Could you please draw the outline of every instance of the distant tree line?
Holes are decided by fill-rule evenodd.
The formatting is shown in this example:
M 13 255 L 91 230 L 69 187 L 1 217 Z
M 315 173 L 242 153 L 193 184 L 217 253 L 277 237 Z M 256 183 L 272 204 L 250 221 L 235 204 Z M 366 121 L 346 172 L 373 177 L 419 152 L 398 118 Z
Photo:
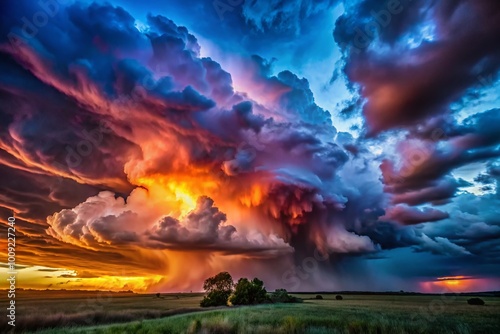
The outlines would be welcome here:
M 203 307 L 234 305 L 251 305 L 269 303 L 291 303 L 302 302 L 302 299 L 289 295 L 285 289 L 278 289 L 274 292 L 269 294 L 265 289 L 263 281 L 257 278 L 250 280 L 246 278 L 240 278 L 235 285 L 231 276 L 228 272 L 222 272 L 214 276 L 207 278 L 204 283 L 203 287 L 206 293 L 200 304 Z

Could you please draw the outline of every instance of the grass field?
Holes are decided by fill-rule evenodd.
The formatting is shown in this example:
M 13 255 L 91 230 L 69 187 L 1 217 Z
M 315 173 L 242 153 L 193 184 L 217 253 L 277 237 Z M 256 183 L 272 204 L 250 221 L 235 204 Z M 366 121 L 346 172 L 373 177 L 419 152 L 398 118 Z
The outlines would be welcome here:
M 55 327 L 42 333 L 259 333 L 421 333 L 500 333 L 500 298 L 490 297 L 482 297 L 486 302 L 486 306 L 473 306 L 467 305 L 465 296 L 387 295 L 343 295 L 344 300 L 340 301 L 335 300 L 335 295 L 323 294 L 323 300 L 315 300 L 313 295 L 297 295 L 305 300 L 302 304 L 275 304 L 255 306 L 218 308 L 218 309 L 199 309 L 200 294 L 163 295 L 161 299 L 153 295 L 98 293 L 81 293 L 77 296 L 61 293 L 42 298 L 42 295 L 24 293 L 18 299 L 18 317 L 16 323 L 16 333 L 23 329 L 28 331 L 43 327 Z
M 18 290 L 16 294 L 16 332 L 43 328 L 73 326 L 88 326 L 94 324 L 128 322 L 139 319 L 145 319 L 158 318 L 181 313 L 203 311 L 199 306 L 202 294 L 176 294 L 162 295 L 160 299 L 153 295 L 127 293 L 72 291 L 56 291 Z M 0 334 L 11 328 L 3 321 L 0 325 Z M 1 294 L 6 297 L 6 292 Z

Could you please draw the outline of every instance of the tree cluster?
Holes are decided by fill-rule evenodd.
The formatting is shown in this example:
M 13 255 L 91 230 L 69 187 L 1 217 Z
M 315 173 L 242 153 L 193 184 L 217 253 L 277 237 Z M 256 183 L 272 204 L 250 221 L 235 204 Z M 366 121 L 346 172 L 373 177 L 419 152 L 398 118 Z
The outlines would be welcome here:
M 240 278 L 235 285 L 232 278 L 228 272 L 222 272 L 205 280 L 203 287 L 206 293 L 200 304 L 202 307 L 219 306 L 226 306 L 228 302 L 234 305 L 250 305 L 268 303 L 289 303 L 303 301 L 300 299 L 289 295 L 285 289 L 278 289 L 269 295 L 264 286 L 264 282 L 257 278 L 250 280 L 246 278 Z
M 264 303 L 268 301 L 267 292 L 262 281 L 256 278 L 250 281 L 246 278 L 240 278 L 236 284 L 234 293 L 230 297 L 229 301 L 234 305 L 245 305 L 260 304 Z

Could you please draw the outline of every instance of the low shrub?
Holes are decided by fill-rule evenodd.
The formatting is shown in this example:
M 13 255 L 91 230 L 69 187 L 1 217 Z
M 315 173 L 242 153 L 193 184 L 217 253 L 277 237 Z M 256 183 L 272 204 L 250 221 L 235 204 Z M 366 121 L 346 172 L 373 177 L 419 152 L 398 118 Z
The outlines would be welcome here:
M 299 298 L 289 295 L 286 289 L 276 289 L 270 296 L 270 300 L 274 303 L 298 303 L 303 302 L 303 300 Z
M 485 305 L 485 303 L 481 298 L 473 297 L 475 298 L 471 298 L 467 300 L 467 303 L 470 305 Z
M 338 300 L 343 300 L 343 297 L 340 295 L 336 295 L 335 299 Z
M 320 295 L 316 295 L 315 299 L 320 300 L 322 300 L 324 298 Z

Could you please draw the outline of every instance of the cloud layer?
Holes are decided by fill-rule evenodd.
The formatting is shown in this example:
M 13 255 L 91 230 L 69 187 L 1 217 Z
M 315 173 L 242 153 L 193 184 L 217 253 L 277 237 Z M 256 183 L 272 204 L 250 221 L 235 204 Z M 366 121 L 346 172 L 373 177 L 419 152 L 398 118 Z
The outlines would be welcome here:
M 296 289 L 362 289 L 365 275 L 392 278 L 376 287 L 387 290 L 402 277 L 412 276 L 415 285 L 403 288 L 418 289 L 417 278 L 435 279 L 432 273 L 401 267 L 389 253 L 402 251 L 428 262 L 442 276 L 466 275 L 498 280 L 498 222 L 500 137 L 497 130 L 500 110 L 487 103 L 473 105 L 471 97 L 486 98 L 494 82 L 482 86 L 479 79 L 497 75 L 500 64 L 498 5 L 493 2 L 465 1 L 454 3 L 421 0 L 401 3 L 399 7 L 383 7 L 378 1 L 300 1 L 290 5 L 279 1 L 248 1 L 224 14 L 223 21 L 212 7 L 204 20 L 194 20 L 176 0 L 168 4 L 172 18 L 153 13 L 139 18 L 140 5 L 130 5 L 131 10 L 109 4 L 79 2 L 47 8 L 25 0 L 7 6 L 0 28 L 0 169 L 6 180 L 1 185 L 0 210 L 6 218 L 13 211 L 19 220 L 18 229 L 26 241 L 19 258 L 24 264 L 63 268 L 105 277 L 121 271 L 124 276 L 145 278 L 141 289 L 199 290 L 203 278 L 219 270 L 231 270 L 241 276 L 258 269 L 269 286 L 281 287 L 298 278 Z M 348 133 L 334 127 L 344 109 L 321 107 L 309 80 L 293 70 L 296 59 L 316 59 L 306 51 L 287 64 L 290 69 L 277 70 L 276 59 L 266 59 L 266 49 L 288 46 L 297 51 L 315 34 L 312 23 L 327 20 L 341 9 L 332 34 L 342 53 L 332 67 L 346 83 L 354 111 L 340 117 L 359 117 L 359 126 Z M 315 274 L 303 279 L 297 272 L 307 259 L 320 255 Z M 387 257 L 397 272 L 372 270 L 373 264 Z M 221 62 L 207 55 L 226 52 L 231 44 L 239 46 Z M 36 22 L 36 12 L 46 13 L 47 23 Z M 175 22 L 185 16 L 189 29 Z M 463 264 L 463 272 L 456 272 L 457 263 Z M 184 267 L 189 262 L 196 270 Z

